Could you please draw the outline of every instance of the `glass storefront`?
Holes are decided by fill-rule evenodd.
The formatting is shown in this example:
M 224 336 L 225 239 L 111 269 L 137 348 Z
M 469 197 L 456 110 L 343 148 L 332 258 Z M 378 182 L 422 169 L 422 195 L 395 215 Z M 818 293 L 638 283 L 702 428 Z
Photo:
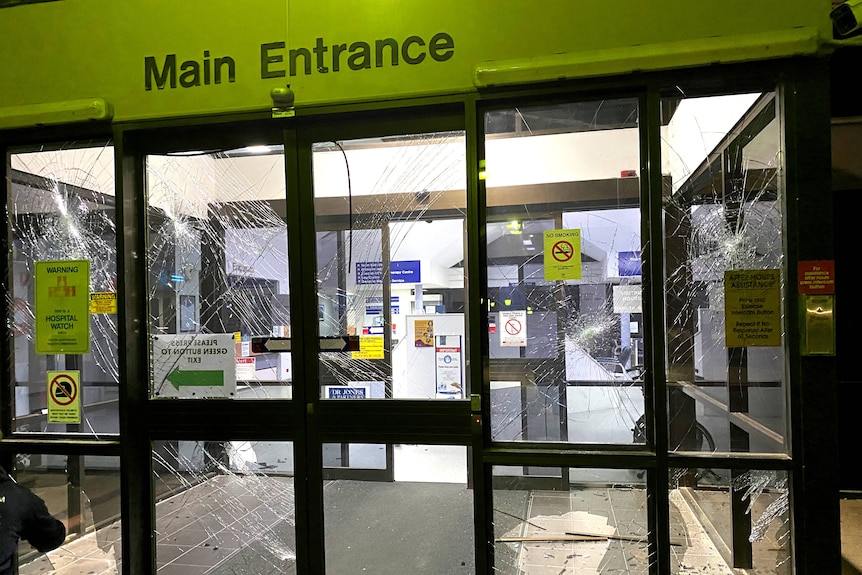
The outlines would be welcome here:
M 787 170 L 788 147 L 781 88 L 774 78 L 745 91 L 676 87 L 511 94 L 397 110 L 204 126 L 128 127 L 116 149 L 111 142 L 7 148 L 9 257 L 7 328 L 12 441 L 57 442 L 63 449 L 15 450 L 14 474 L 75 528 L 61 549 L 39 558 L 19 549 L 21 574 L 91 557 L 119 573 L 122 544 L 134 546 L 136 570 L 148 559 L 159 573 L 371 572 L 540 574 L 545 573 L 748 573 L 788 575 L 794 571 L 791 485 L 797 468 L 790 438 L 792 396 L 791 263 Z M 133 530 L 120 523 L 121 509 L 142 523 Z

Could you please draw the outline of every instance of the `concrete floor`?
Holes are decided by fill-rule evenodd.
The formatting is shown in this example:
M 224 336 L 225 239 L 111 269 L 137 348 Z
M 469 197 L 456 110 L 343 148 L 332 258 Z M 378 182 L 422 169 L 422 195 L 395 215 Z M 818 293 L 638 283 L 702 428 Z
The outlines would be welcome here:
M 842 555 L 842 575 L 862 575 L 862 497 L 858 498 L 847 498 L 841 500 L 841 533 Z

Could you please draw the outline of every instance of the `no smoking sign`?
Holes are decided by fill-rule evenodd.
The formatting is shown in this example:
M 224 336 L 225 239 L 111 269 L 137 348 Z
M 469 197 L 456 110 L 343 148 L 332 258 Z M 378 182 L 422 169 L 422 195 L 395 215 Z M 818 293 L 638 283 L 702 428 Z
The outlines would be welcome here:
M 77 424 L 81 422 L 80 407 L 80 371 L 48 371 L 47 376 L 48 398 L 48 423 L 73 423 Z

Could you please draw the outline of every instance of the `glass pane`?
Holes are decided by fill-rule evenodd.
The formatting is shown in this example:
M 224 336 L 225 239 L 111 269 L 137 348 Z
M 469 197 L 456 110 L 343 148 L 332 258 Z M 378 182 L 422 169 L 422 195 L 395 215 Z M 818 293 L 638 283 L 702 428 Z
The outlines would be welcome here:
M 786 472 L 770 471 L 733 471 L 722 469 L 672 469 L 672 488 L 669 495 L 671 506 L 672 573 L 706 572 L 720 574 L 790 575 L 793 571 L 790 555 L 791 543 L 788 478 Z
M 663 109 L 670 112 L 664 123 L 662 151 L 665 177 L 664 226 L 665 280 L 667 336 L 666 349 L 669 390 L 670 449 L 682 451 L 717 450 L 722 452 L 787 453 L 787 378 L 782 306 L 786 280 L 783 230 L 784 226 L 780 121 L 774 92 L 712 97 L 665 100 Z
M 50 454 L 17 454 L 15 462 L 14 476 L 19 485 L 25 486 L 44 501 L 50 513 L 65 524 L 67 536 L 62 546 L 45 554 L 39 553 L 23 540 L 18 545 L 19 574 L 24 575 L 40 575 L 46 573 L 65 573 L 67 569 L 79 568 L 79 572 L 109 575 L 121 573 L 120 475 L 119 458 L 103 456 L 65 456 Z
M 464 399 L 467 395 L 464 305 L 465 299 L 464 275 L 466 188 L 465 140 L 463 131 L 314 143 L 313 156 L 317 248 L 319 333 L 323 337 L 360 335 L 360 351 L 320 354 L 321 398 L 376 398 Z
M 475 574 L 474 555 L 473 491 L 467 486 L 467 449 L 461 446 L 395 445 L 386 447 L 394 451 L 394 478 L 380 481 L 340 479 L 327 481 L 324 486 L 324 521 L 327 573 L 407 573 L 419 575 Z
M 235 150 L 182 155 L 147 157 L 147 203 L 150 324 L 153 381 L 151 391 L 152 398 L 219 398 L 246 399 L 291 398 L 291 377 L 290 352 L 254 353 L 250 344 L 253 336 L 290 338 L 290 325 L 285 194 L 283 150 L 281 146 L 255 146 Z
M 618 573 L 645 574 L 649 572 L 649 556 L 647 546 L 647 495 L 641 472 L 598 469 L 556 469 L 557 481 L 549 481 L 550 470 L 541 478 L 538 473 L 524 474 L 509 468 L 493 468 L 494 572 L 509 575 L 550 574 L 571 575 L 583 573 Z M 628 484 L 617 483 L 621 474 L 627 475 Z M 560 481 L 565 475 L 567 482 Z
M 645 331 L 642 314 L 638 100 L 632 98 L 542 106 L 527 106 L 486 113 L 487 250 L 492 438 L 499 441 L 556 441 L 586 443 L 623 443 L 644 442 L 634 425 L 643 413 L 642 373 Z
M 183 575 L 191 573 L 295 573 L 296 544 L 295 528 L 293 444 L 289 442 L 239 441 L 216 442 L 206 441 L 160 441 L 153 444 L 154 485 L 156 493 L 156 558 L 159 575 Z
M 7 322 L 14 336 L 13 358 L 14 368 L 14 430 L 20 432 L 47 432 L 98 436 L 118 433 L 117 280 L 113 146 L 71 143 L 55 149 L 41 147 L 39 151 L 19 150 L 10 155 L 10 183 L 7 210 L 11 244 L 10 289 L 7 295 Z

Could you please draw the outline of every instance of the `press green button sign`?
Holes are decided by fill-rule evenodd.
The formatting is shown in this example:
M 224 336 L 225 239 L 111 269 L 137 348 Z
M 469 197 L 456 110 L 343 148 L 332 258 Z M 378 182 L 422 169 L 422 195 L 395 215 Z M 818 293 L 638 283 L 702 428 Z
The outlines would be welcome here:
M 89 292 L 90 262 L 85 260 L 35 262 L 34 278 L 35 284 L 35 350 L 37 354 L 86 354 L 90 352 Z

